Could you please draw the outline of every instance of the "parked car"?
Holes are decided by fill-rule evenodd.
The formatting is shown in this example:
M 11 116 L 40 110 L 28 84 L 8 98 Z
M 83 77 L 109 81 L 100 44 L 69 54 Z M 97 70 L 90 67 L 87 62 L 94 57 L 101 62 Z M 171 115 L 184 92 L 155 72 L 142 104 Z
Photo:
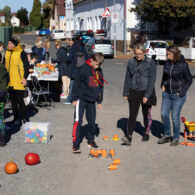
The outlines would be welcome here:
M 109 56 L 113 58 L 114 54 L 114 47 L 112 45 L 111 41 L 109 39 L 101 37 L 93 37 L 91 38 L 90 38 L 88 42 L 85 45 L 85 47 L 89 55 L 91 56 L 98 52 L 102 52 L 104 55 L 105 56 Z
M 41 29 L 39 32 L 39 36 L 49 36 L 50 34 L 50 30 L 48 29 Z
M 90 38 L 94 36 L 94 34 L 92 30 L 85 31 L 81 30 L 79 31 L 77 31 L 73 37 L 73 39 L 76 38 L 80 37 L 80 38 L 82 42 L 83 44 L 84 42 L 84 44 L 88 42 Z
M 154 50 L 156 54 L 156 59 L 154 60 L 159 61 L 165 61 L 167 59 L 166 54 L 166 50 L 169 45 L 168 45 L 167 41 L 155 40 L 147 40 L 144 44 L 146 48 L 146 55 L 150 58 L 152 58 L 153 53 L 152 49 L 152 45 L 154 46 Z
M 61 39 L 65 39 L 66 38 L 65 33 L 65 31 L 63 30 L 53 30 L 51 34 L 50 35 L 50 40 L 53 41 L 51 40 Z

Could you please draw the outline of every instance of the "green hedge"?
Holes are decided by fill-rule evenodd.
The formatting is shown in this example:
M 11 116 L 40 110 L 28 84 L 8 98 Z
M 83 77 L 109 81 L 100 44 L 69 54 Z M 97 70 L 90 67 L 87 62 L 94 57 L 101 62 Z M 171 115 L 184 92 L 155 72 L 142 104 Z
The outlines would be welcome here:
M 20 26 L 21 27 L 13 27 L 13 31 L 15 34 L 20 33 L 24 33 L 25 32 L 25 28 Z

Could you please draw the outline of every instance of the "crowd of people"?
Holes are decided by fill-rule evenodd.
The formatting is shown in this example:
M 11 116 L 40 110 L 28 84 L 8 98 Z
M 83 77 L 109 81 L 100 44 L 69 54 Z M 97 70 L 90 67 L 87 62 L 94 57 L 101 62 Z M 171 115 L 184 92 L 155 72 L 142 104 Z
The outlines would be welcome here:
M 108 82 L 104 79 L 101 67 L 104 61 L 104 57 L 102 53 L 97 53 L 93 56 L 89 57 L 82 42 L 80 41 L 80 37 L 76 37 L 71 48 L 64 47 L 61 40 L 57 40 L 55 44 L 57 52 L 56 57 L 51 59 L 49 52 L 50 46 L 50 42 L 46 38 L 43 43 L 39 36 L 31 49 L 26 49 L 22 47 L 18 38 L 14 36 L 9 39 L 6 51 L 4 53 L 4 44 L 0 41 L 0 146 L 5 146 L 6 142 L 5 138 L 6 128 L 4 118 L 4 111 L 8 96 L 11 103 L 14 119 L 9 123 L 12 125 L 21 125 L 28 121 L 26 113 L 27 108 L 24 102 L 24 95 L 27 84 L 27 76 L 34 71 L 34 66 L 38 63 L 51 60 L 53 64 L 58 66 L 59 75 L 62 85 L 62 92 L 60 96 L 64 104 L 72 104 L 75 108 L 73 129 L 72 133 L 73 141 L 72 153 L 80 153 L 80 147 L 83 137 L 81 130 L 84 112 L 86 112 L 86 119 L 88 122 L 88 127 L 85 134 L 89 148 L 99 148 L 95 141 L 95 130 L 96 108 L 101 109 L 103 98 L 103 90 L 104 86 Z M 157 98 L 155 91 L 156 69 L 156 64 L 154 60 L 146 56 L 146 49 L 142 43 L 137 43 L 134 47 L 134 57 L 130 59 L 127 65 L 123 91 L 123 99 L 129 103 L 129 116 L 126 134 L 121 140 L 129 147 L 132 143 L 132 136 L 135 129 L 136 121 L 140 105 L 142 109 L 145 131 L 143 135 L 142 141 L 148 141 L 152 123 L 151 112 L 152 106 L 156 106 Z M 186 99 L 186 94 L 192 82 L 192 77 L 188 65 L 176 45 L 172 45 L 167 48 L 167 60 L 164 66 L 161 85 L 162 91 L 162 97 L 161 114 L 164 132 L 164 136 L 158 140 L 158 144 L 163 144 L 167 142 L 171 142 L 170 146 L 175 146 L 179 144 L 180 130 L 180 113 L 183 105 Z M 171 136 L 171 129 L 169 116 L 170 112 L 172 116 L 173 130 L 173 139 Z

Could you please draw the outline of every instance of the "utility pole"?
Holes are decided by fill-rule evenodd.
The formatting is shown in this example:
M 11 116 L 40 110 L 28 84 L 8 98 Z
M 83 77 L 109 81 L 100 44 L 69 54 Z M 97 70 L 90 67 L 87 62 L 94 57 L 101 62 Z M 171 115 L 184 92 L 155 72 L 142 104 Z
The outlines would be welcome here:
M 114 57 L 116 57 L 116 23 L 114 23 Z M 114 13 L 116 11 L 115 6 L 115 0 L 114 1 Z

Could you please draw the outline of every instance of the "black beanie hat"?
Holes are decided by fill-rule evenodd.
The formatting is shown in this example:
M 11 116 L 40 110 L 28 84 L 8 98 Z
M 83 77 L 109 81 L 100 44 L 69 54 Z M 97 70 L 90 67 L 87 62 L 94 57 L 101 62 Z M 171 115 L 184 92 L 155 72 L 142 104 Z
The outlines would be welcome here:
M 13 37 L 10 37 L 9 41 L 12 42 L 16 47 L 18 45 L 18 41 Z

